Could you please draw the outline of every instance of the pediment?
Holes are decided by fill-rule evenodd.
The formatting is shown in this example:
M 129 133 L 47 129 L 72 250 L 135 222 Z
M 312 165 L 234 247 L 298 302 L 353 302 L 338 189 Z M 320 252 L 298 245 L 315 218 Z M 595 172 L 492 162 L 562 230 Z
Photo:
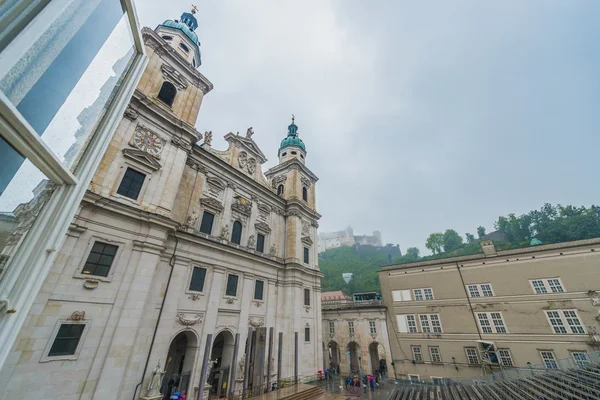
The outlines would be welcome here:
M 220 201 L 210 197 L 204 197 L 200 199 L 200 203 L 203 207 L 208 208 L 212 210 L 217 212 L 217 213 L 223 210 L 224 208 Z
M 309 238 L 311 237 L 306 236 L 304 237 L 301 238 L 302 243 L 310 247 L 311 245 L 312 247 L 313 241 Z
M 155 158 L 147 153 L 140 150 L 130 149 L 123 149 L 123 153 L 125 157 L 129 159 L 137 162 L 149 168 L 154 171 L 159 170 L 162 166 Z
M 260 165 L 267 161 L 266 157 L 252 138 L 244 137 L 232 133 L 228 133 L 224 138 L 229 144 L 233 143 L 239 147 L 243 147 L 250 153 L 255 156 Z

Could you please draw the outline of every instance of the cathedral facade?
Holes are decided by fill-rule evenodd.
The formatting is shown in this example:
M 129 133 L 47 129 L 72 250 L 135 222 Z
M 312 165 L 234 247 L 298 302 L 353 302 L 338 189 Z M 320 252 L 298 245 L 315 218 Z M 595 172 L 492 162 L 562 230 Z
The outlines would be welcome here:
M 199 383 L 207 335 L 213 334 L 209 360 L 213 361 L 208 383 L 214 392 L 226 390 L 230 382 L 239 387 L 249 362 L 244 350 L 249 328 L 273 328 L 275 335 L 283 334 L 281 366 L 276 355 L 271 361 L 271 374 L 281 369 L 281 378 L 294 376 L 294 337 L 298 335 L 298 375 L 313 375 L 323 365 L 320 293 L 321 272 L 318 267 L 317 229 L 320 216 L 315 208 L 315 186 L 318 179 L 306 165 L 306 149 L 293 118 L 278 152 L 279 164 L 263 173 L 262 166 L 267 160 L 254 140 L 252 127 L 243 135 L 225 134 L 228 148 L 220 151 L 212 147 L 212 131 L 203 135 L 193 128 L 204 97 L 214 86 L 197 69 L 201 63 L 194 13 L 184 13 L 180 20 L 168 20 L 153 30 L 144 27 L 142 33 L 149 61 L 138 86 L 67 233 L 67 237 L 0 373 L 0 397 L 103 399 L 161 398 L 160 393 L 177 388 L 193 395 Z M 234 360 L 234 337 L 239 334 L 239 349 Z M 156 382 L 151 371 L 158 369 L 164 372 Z

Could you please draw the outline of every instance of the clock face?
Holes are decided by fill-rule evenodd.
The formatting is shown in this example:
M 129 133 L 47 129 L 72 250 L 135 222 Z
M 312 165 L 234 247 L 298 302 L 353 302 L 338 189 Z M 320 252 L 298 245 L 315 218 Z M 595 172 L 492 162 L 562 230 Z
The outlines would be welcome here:
M 141 150 L 153 155 L 158 155 L 162 151 L 163 147 L 163 143 L 161 139 L 155 133 L 147 131 L 143 132 L 141 131 L 137 131 L 134 136 L 133 141 L 136 147 L 137 147 Z

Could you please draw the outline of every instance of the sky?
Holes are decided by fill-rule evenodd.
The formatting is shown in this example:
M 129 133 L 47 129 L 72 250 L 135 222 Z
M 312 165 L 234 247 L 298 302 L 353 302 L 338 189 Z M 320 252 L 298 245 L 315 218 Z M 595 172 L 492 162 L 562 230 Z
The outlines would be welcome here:
M 215 86 L 204 99 L 196 127 L 200 132 L 213 131 L 213 148 L 225 149 L 224 134 L 254 128 L 254 139 L 268 158 L 263 171 L 277 164 L 278 143 L 285 137 L 292 112 L 296 115 L 298 131 L 307 148 L 307 165 L 320 179 L 317 185 L 317 209 L 322 215 L 319 232 L 332 232 L 352 226 L 356 235 L 381 230 L 384 242 L 399 244 L 402 250 L 415 245 L 426 255 L 425 242 L 430 233 L 454 229 L 462 235 L 475 232 L 480 224 L 490 232 L 499 215 L 522 214 L 541 207 L 545 202 L 588 206 L 599 203 L 598 165 L 600 113 L 600 1 L 527 0 L 479 1 L 250 0 L 197 1 L 198 35 L 201 42 L 202 64 L 199 69 Z M 188 1 L 135 0 L 141 26 L 155 27 L 166 19 L 176 19 L 191 7 Z

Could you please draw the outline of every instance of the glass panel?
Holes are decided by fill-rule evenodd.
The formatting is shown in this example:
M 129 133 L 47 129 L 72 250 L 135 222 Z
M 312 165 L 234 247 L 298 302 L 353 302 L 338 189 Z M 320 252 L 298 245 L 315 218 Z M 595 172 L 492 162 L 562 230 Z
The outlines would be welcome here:
M 75 354 L 79 342 L 84 329 L 86 325 L 80 324 L 62 324 L 60 327 L 56 337 L 50 350 L 48 356 L 56 356 L 71 355 Z
M 194 267 L 192 275 L 192 278 L 190 283 L 189 290 L 194 291 L 202 292 L 205 280 L 206 273 L 206 269 L 202 268 Z
M 264 281 L 257 280 L 255 283 L 255 290 L 254 299 L 259 300 L 263 300 L 263 295 Z
M 50 182 L 45 175 L 34 166 L 29 160 L 25 160 L 22 156 L 0 137 L 0 159 L 3 160 L 0 170 L 0 279 L 4 276 L 10 259 L 14 255 L 33 223 L 52 193 L 55 185 Z M 10 165 L 14 160 L 19 160 L 14 169 Z
M 212 229 L 214 218 L 214 214 L 205 211 L 203 215 L 202 221 L 201 223 L 200 232 L 203 233 L 210 235 L 212 231 Z
M 63 163 L 67 167 L 74 169 L 82 152 L 120 85 L 136 54 L 133 38 L 128 19 L 120 0 L 66 0 L 59 13 L 54 16 L 43 15 L 49 28 L 42 32 L 36 32 L 38 39 L 27 49 L 20 48 L 17 41 L 0 54 L 0 88 L 35 131 Z M 14 157 L 10 162 L 13 174 L 21 164 Z M 35 20 L 30 29 L 37 28 Z
M 257 238 L 256 250 L 260 252 L 264 252 L 264 244 L 265 236 L 261 234 L 259 234 L 258 233 Z
M 228 277 L 226 289 L 226 295 L 229 296 L 236 296 L 237 292 L 238 276 L 234 275 L 229 275 Z

